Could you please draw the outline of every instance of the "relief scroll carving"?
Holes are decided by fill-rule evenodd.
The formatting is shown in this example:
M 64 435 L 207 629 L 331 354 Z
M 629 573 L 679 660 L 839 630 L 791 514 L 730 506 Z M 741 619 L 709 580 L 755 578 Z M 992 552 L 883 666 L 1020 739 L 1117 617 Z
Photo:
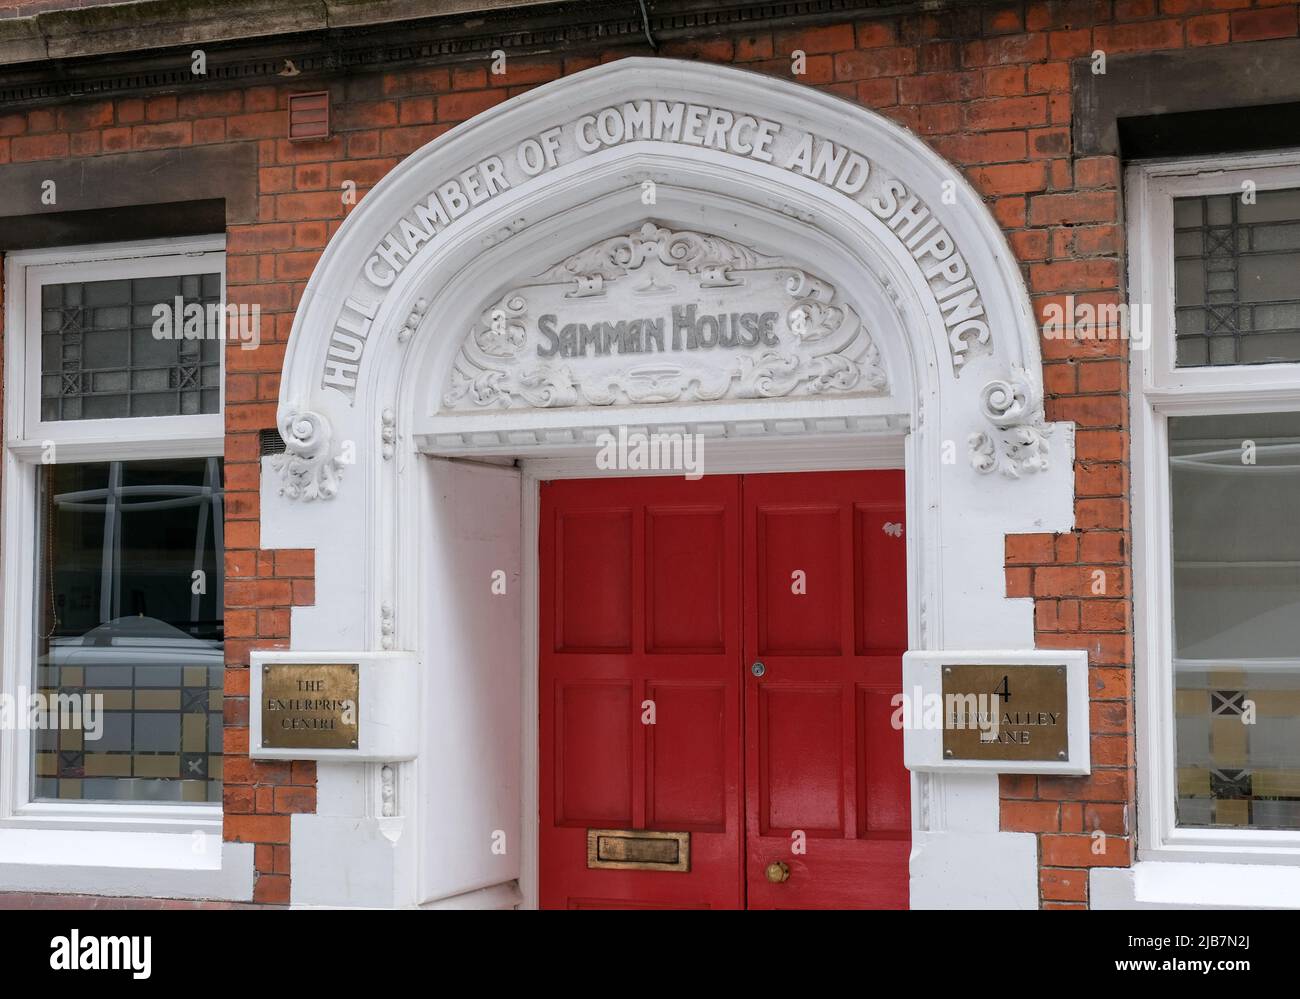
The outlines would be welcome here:
M 972 468 L 986 475 L 996 470 L 1006 477 L 1018 479 L 1022 471 L 1029 473 L 1047 470 L 1049 463 L 1048 427 L 1045 423 L 1042 398 L 1033 381 L 1023 369 L 1016 367 L 1008 380 L 992 380 L 981 390 L 980 407 L 982 414 L 993 426 L 992 432 L 985 431 L 971 434 L 968 441 Z
M 888 388 L 878 349 L 858 316 L 830 284 L 800 268 L 721 236 L 691 231 L 673 231 L 648 221 L 635 232 L 606 239 L 566 258 L 531 281 L 508 291 L 482 314 L 463 341 L 442 400 L 446 410 L 477 411 L 492 408 L 543 408 L 710 401 L 728 398 L 770 398 L 831 393 L 882 394 Z
M 280 432 L 286 447 L 285 453 L 272 458 L 272 468 L 279 474 L 281 481 L 280 494 L 291 500 L 312 501 L 318 499 L 332 499 L 336 494 L 345 461 L 336 453 L 330 422 L 321 413 L 297 409 L 282 409 L 278 420 Z

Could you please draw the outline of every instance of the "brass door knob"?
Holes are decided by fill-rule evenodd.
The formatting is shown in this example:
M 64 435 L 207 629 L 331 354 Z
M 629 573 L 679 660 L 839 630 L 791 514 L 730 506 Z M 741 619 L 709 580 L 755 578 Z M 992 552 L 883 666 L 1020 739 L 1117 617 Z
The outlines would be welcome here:
M 790 873 L 789 867 L 786 863 L 779 861 L 768 864 L 765 870 L 766 877 L 769 882 L 776 883 L 782 883 L 789 879 Z

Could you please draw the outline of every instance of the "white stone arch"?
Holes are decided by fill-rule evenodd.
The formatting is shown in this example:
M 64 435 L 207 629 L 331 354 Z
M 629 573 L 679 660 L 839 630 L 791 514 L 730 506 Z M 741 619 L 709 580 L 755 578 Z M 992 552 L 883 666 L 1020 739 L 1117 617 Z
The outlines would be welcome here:
M 298 309 L 283 365 L 279 421 L 289 451 L 263 478 L 263 546 L 316 548 L 316 606 L 294 610 L 294 649 L 422 652 L 421 607 L 431 596 L 409 578 L 422 543 L 420 520 L 429 498 L 418 477 L 419 454 L 540 456 L 591 453 L 593 434 L 613 425 L 689 427 L 712 436 L 713 453 L 727 456 L 779 445 L 868 450 L 878 437 L 906 438 L 912 649 L 1033 648 L 1032 601 L 1004 598 L 1003 535 L 1072 527 L 1072 426 L 1044 426 L 1038 333 L 1014 256 L 980 197 L 955 170 L 905 129 L 853 103 L 792 83 L 727 67 L 639 57 L 610 63 L 534 89 L 470 120 L 408 157 L 355 207 L 320 259 Z M 503 291 L 601 239 L 634 231 L 648 219 L 668 228 L 723 236 L 793 262 L 835 285 L 869 326 L 888 380 L 888 392 L 635 405 L 447 413 L 440 400 L 467 330 Z M 585 116 L 647 100 L 705 108 L 774 123 L 771 161 L 685 142 L 639 139 L 579 150 L 574 129 Z M 925 902 L 929 878 L 976 837 L 993 836 L 1025 865 L 1024 844 L 998 835 L 996 777 L 923 779 L 915 785 L 913 899 Z M 891 180 L 907 189 L 950 236 L 976 287 L 989 335 L 954 339 L 923 264 L 868 204 Z M 380 288 L 366 270 L 377 249 L 437 187 L 496 156 L 509 186 L 466 211 L 413 252 L 391 284 Z M 870 162 L 870 182 L 854 197 L 785 165 L 808 135 Z M 529 179 L 515 157 L 521 144 L 556 129 L 557 163 Z M 339 322 L 362 334 L 341 337 L 345 352 L 360 350 L 353 392 L 325 384 L 326 364 L 339 358 Z M 322 787 L 335 781 L 345 799 L 353 777 L 322 763 Z M 419 860 L 409 839 L 394 855 L 394 872 Z M 657 185 L 653 207 L 639 198 L 645 180 Z M 752 150 L 759 128 L 746 126 L 738 135 Z M 392 898 L 406 898 L 393 872 Z M 944 797 L 944 782 L 965 792 Z

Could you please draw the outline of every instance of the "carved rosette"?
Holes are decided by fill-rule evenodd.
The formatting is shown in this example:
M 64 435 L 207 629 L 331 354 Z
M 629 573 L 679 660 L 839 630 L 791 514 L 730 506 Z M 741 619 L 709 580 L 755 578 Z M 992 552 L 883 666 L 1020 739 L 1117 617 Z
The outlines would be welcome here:
M 474 411 L 486 408 L 554 408 L 845 393 L 879 394 L 888 390 L 879 351 L 858 316 L 829 283 L 801 269 L 720 236 L 667 229 L 648 221 L 635 232 L 602 241 L 564 259 L 528 284 L 510 290 L 486 310 L 464 339 L 442 400 L 445 409 Z M 694 308 L 709 321 L 736 323 L 735 315 L 771 316 L 771 334 L 761 343 L 740 344 L 734 328 L 717 349 L 651 349 L 647 338 L 642 351 L 609 345 L 567 356 L 561 352 L 545 353 L 539 318 L 548 314 L 555 324 L 598 324 L 606 337 L 614 327 L 637 326 L 632 343 L 639 343 L 641 324 L 665 320 L 665 340 L 673 339 L 673 308 Z
M 1049 446 L 1041 396 L 1024 370 L 1016 366 L 1009 380 L 994 380 L 985 385 L 980 396 L 980 405 L 983 416 L 993 425 L 993 431 L 972 433 L 968 441 L 972 467 L 984 475 L 996 470 L 1006 477 L 1018 478 L 1022 472 L 1031 473 L 1047 469 Z
M 336 494 L 344 463 L 335 451 L 330 424 L 324 416 L 315 412 L 286 408 L 279 415 L 279 428 L 286 445 L 285 453 L 272 458 L 272 468 L 279 473 L 281 480 L 280 494 L 291 500 L 301 499 L 308 502 L 318 499 L 332 499 Z

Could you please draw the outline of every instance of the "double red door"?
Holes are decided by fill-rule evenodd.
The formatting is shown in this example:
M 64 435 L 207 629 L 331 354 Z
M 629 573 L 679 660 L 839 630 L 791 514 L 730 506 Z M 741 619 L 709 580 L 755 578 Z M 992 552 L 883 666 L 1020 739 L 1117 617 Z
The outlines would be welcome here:
M 542 486 L 540 545 L 540 891 L 543 908 L 670 907 L 724 908 L 906 907 L 911 824 L 908 776 L 902 761 L 902 733 L 891 725 L 892 698 L 901 688 L 901 657 L 907 642 L 903 473 L 899 470 L 678 478 L 627 478 L 552 482 Z M 646 831 L 679 834 L 676 844 L 651 843 L 651 854 L 619 852 Z M 626 856 L 649 862 L 638 868 L 599 865 Z M 593 829 L 606 831 L 596 856 L 588 858 Z

